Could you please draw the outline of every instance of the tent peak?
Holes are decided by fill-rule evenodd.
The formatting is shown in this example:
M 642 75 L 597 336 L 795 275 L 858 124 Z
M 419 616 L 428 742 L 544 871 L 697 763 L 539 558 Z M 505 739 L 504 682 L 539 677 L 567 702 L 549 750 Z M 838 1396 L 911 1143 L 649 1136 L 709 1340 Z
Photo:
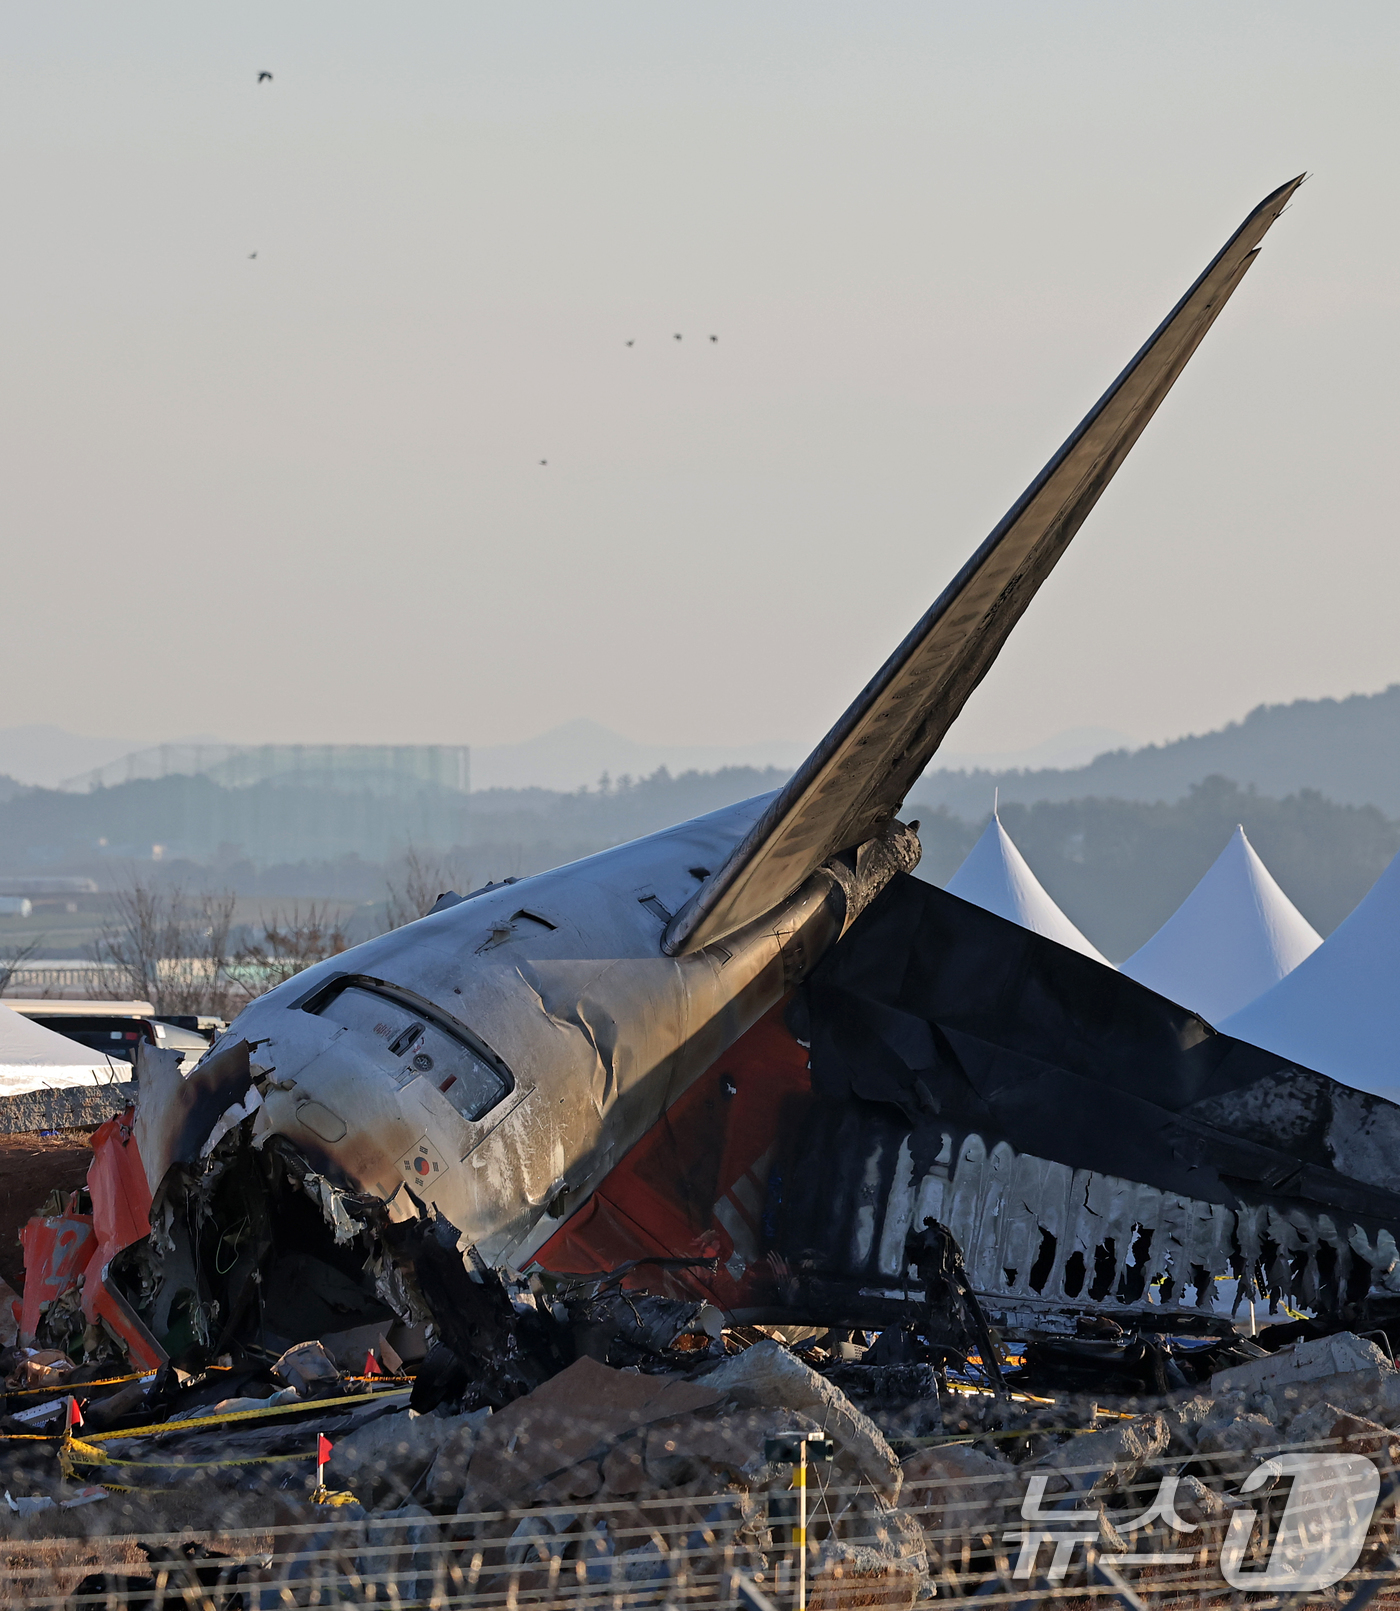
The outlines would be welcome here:
M 1106 965 L 1107 961 L 1056 904 L 1038 880 L 995 813 L 971 851 L 945 887 L 948 892 Z
M 1225 1032 L 1367 1091 L 1394 1098 L 1400 1085 L 1395 1049 L 1400 1042 L 1400 997 L 1393 986 L 1400 966 L 1400 858 L 1397 854 L 1349 917 L 1294 970 L 1220 1026 Z
M 1150 939 L 1121 965 L 1123 973 L 1216 1024 L 1271 989 L 1322 943 L 1321 938 L 1285 894 L 1251 844 L 1243 825 L 1237 825 L 1220 854 L 1175 912 Z

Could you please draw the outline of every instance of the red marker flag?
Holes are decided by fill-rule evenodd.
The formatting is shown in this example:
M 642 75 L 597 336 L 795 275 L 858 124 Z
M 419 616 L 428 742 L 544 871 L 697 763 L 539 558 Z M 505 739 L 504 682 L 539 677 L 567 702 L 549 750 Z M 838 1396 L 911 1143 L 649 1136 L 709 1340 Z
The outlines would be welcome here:
M 84 1422 L 80 1407 L 75 1397 L 70 1395 L 67 1406 L 65 1423 L 66 1429 L 70 1430 L 75 1426 L 82 1426 Z
M 383 1376 L 383 1371 L 372 1349 L 366 1353 L 363 1375 L 368 1376 Z
M 318 1434 L 317 1447 L 317 1460 L 318 1466 L 322 1466 L 329 1461 L 333 1448 L 332 1443 L 322 1434 Z

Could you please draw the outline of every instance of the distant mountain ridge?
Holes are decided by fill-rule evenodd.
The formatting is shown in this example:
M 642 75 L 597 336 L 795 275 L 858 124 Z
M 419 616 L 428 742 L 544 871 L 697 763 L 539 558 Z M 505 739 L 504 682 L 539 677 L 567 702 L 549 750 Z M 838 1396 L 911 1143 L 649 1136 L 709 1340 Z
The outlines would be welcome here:
M 1178 801 L 1207 777 L 1222 776 L 1274 799 L 1312 789 L 1341 805 L 1374 805 L 1389 817 L 1400 817 L 1400 683 L 1376 693 L 1257 706 L 1241 720 L 1212 731 L 1142 748 L 1093 748 L 1119 737 L 1110 728 L 1070 728 L 1036 745 L 1002 755 L 950 751 L 916 783 L 910 797 L 970 822 L 985 821 L 997 790 L 1003 802 L 1029 804 L 1095 798 L 1149 803 Z M 564 793 L 597 788 L 601 776 L 638 782 L 664 767 L 672 776 L 744 768 L 792 770 L 808 753 L 805 743 L 781 740 L 712 745 L 637 741 L 582 717 L 516 744 L 471 747 L 472 793 L 533 789 Z M 51 788 L 80 770 L 125 755 L 131 741 L 78 737 L 54 726 L 0 728 L 0 790 L 10 795 L 17 784 Z
M 642 779 L 665 767 L 672 775 L 744 767 L 794 769 L 811 746 L 795 740 L 771 739 L 725 745 L 636 740 L 589 719 L 577 717 L 521 742 L 471 748 L 471 785 L 474 791 L 535 788 L 568 793 L 596 787 L 601 777 Z M 51 725 L 0 728 L 0 776 L 30 786 L 88 788 L 103 767 L 111 774 L 100 780 L 108 784 L 144 777 L 206 773 L 225 782 L 218 762 L 181 752 L 200 747 L 230 748 L 212 736 L 138 744 L 131 740 L 84 737 Z M 1063 731 L 1029 746 L 998 753 L 949 752 L 944 769 L 985 770 L 1068 767 L 1084 764 L 1102 752 L 1129 742 L 1126 734 L 1111 728 L 1081 726 Z
M 929 770 L 915 787 L 916 798 L 969 820 L 982 820 L 990 810 L 995 789 L 1003 803 L 1064 802 L 1091 797 L 1143 802 L 1178 801 L 1208 776 L 1222 776 L 1275 799 L 1311 789 L 1342 805 L 1374 805 L 1390 817 L 1400 816 L 1400 683 L 1380 692 L 1256 707 L 1241 720 L 1207 733 L 1134 750 L 1113 750 L 1073 769 L 1009 770 Z
M 774 740 L 728 745 L 656 743 L 631 739 L 585 717 L 561 724 L 533 738 L 513 744 L 471 747 L 472 792 L 537 788 L 563 792 L 596 786 L 604 773 L 613 781 L 625 776 L 637 781 L 664 768 L 673 773 L 717 771 L 732 767 L 782 768 L 790 771 L 806 756 L 806 746 L 789 741 Z

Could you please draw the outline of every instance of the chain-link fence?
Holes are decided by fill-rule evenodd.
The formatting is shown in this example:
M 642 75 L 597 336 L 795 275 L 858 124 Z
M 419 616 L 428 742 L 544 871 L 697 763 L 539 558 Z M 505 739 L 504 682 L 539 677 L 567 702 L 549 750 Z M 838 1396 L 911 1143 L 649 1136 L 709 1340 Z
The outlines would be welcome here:
M 1010 1470 L 970 1443 L 931 1445 L 940 1460 L 915 1464 L 895 1504 L 861 1484 L 836 1483 L 819 1463 L 808 1468 L 806 1548 L 801 1547 L 793 1490 L 779 1485 L 439 1515 L 415 1504 L 369 1513 L 344 1494 L 310 1501 L 268 1488 L 265 1497 L 282 1518 L 275 1525 L 157 1532 L 122 1530 L 137 1514 L 121 1491 L 77 1510 L 8 1515 L 0 1581 L 2 1607 L 197 1608 L 201 1611 L 354 1605 L 678 1611 L 690 1605 L 752 1611 L 911 1611 L 932 1600 L 1026 1607 L 1060 1603 L 1176 1606 L 1333 1604 L 1355 1610 L 1379 1596 L 1397 1598 L 1395 1494 L 1400 1437 L 1356 1435 L 1280 1449 L 1266 1446 L 1114 1467 L 1059 1461 Z

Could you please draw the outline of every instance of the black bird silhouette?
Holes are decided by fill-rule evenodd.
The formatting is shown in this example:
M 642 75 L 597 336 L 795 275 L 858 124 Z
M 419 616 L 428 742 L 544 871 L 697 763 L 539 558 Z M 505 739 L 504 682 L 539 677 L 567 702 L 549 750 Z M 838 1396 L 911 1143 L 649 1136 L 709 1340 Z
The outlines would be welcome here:
M 680 333 L 676 333 L 673 338 L 677 341 L 682 341 L 682 336 Z
M 717 343 L 718 339 L 717 335 L 712 334 L 709 338 L 712 343 Z
M 543 459 L 539 461 L 539 465 L 543 466 L 547 465 L 547 460 Z
M 264 70 L 259 72 L 257 82 L 269 81 L 273 81 L 273 74 L 269 71 Z
M 256 251 L 249 254 L 249 260 L 256 259 L 257 255 L 258 255 Z
M 634 339 L 630 339 L 626 341 L 625 346 L 631 347 L 634 343 Z

